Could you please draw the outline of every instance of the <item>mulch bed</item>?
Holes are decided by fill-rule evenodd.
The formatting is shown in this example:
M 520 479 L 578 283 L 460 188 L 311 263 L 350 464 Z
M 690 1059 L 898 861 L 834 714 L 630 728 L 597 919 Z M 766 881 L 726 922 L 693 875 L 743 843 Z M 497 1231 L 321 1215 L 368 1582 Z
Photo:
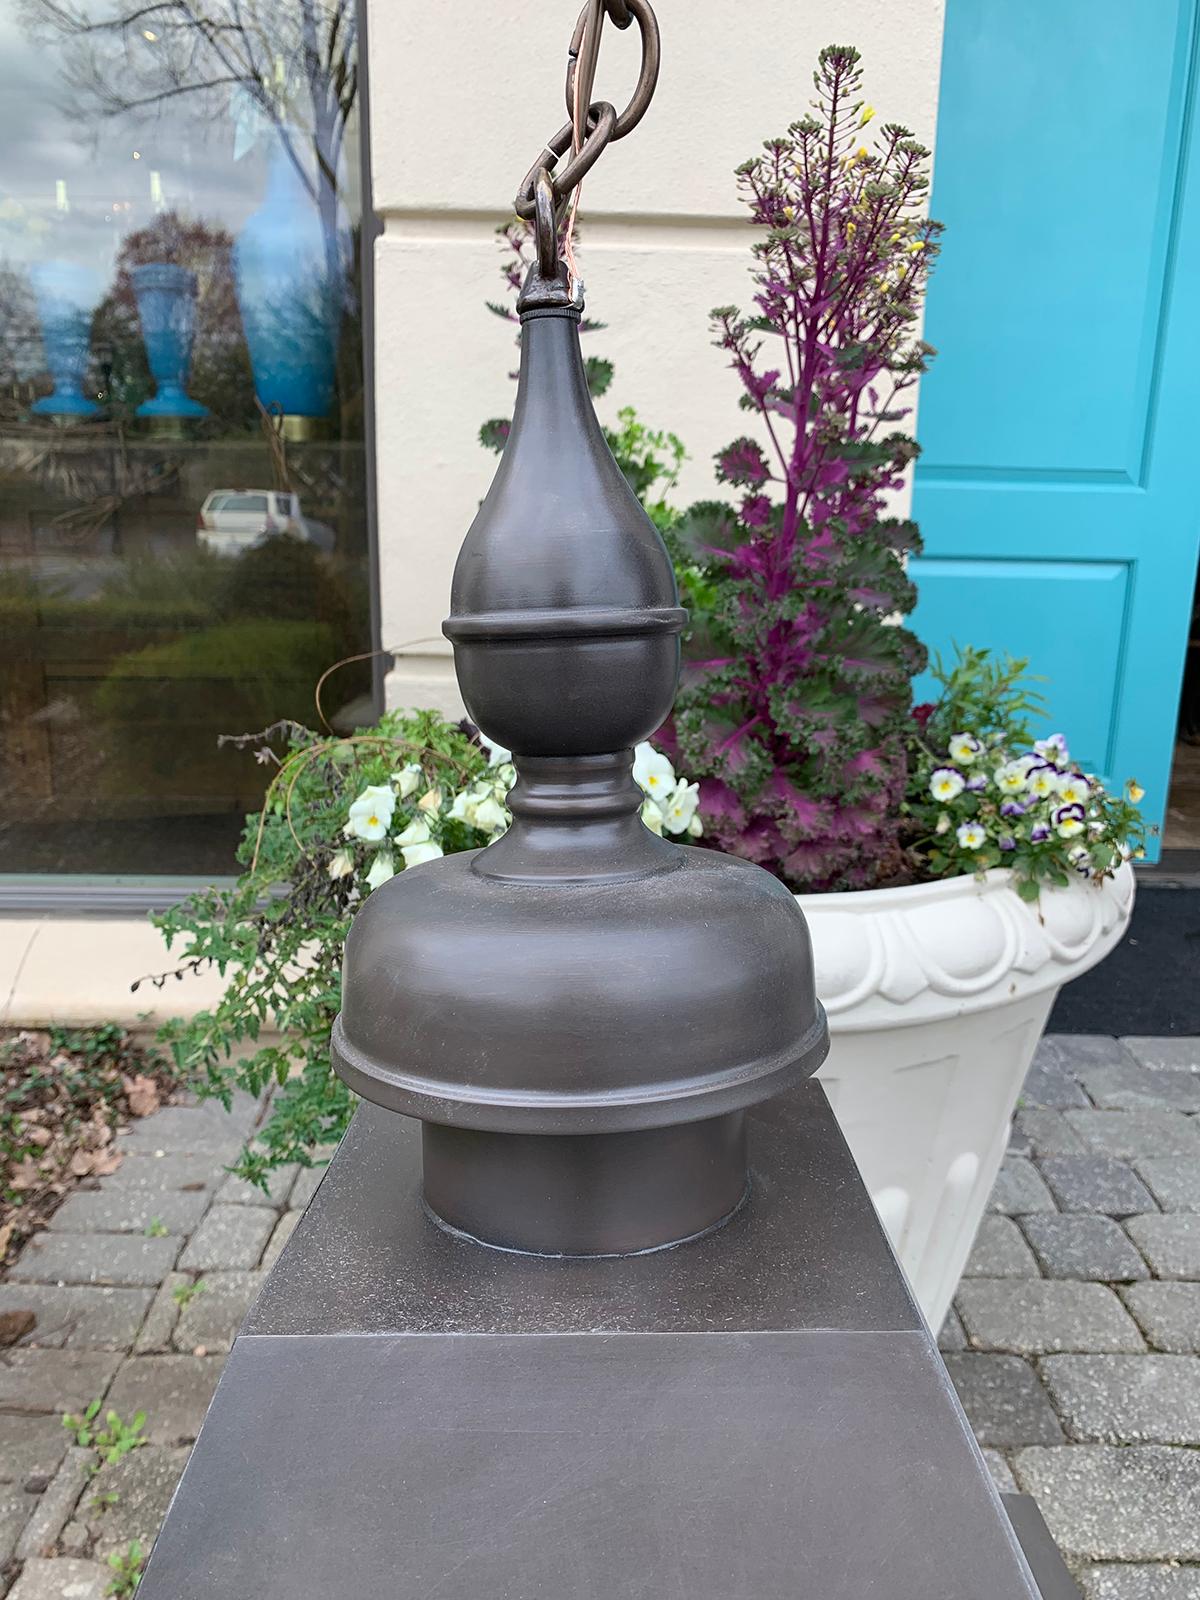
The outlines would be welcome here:
M 66 1195 L 82 1182 L 115 1171 L 122 1159 L 113 1146 L 116 1132 L 180 1096 L 174 1065 L 120 1027 L 111 1025 L 87 1030 L 48 1029 L 0 1032 L 0 1274 L 28 1237 L 43 1226 Z

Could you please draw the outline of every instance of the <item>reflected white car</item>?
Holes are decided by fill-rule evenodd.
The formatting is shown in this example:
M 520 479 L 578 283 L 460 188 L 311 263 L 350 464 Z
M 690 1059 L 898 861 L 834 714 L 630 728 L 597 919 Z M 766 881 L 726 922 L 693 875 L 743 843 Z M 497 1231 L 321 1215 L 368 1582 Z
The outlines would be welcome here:
M 298 495 L 283 491 L 249 489 L 213 490 L 205 499 L 197 519 L 196 542 L 218 554 L 236 556 L 276 534 L 288 534 L 306 541 L 326 553 L 332 552 L 335 541 L 334 530 L 326 524 L 303 515 Z

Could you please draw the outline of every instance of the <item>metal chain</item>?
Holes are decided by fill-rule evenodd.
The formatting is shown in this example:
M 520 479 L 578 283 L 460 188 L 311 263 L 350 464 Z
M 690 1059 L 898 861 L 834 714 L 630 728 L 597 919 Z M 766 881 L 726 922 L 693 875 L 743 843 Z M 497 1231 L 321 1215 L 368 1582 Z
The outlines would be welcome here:
M 625 137 L 642 119 L 654 93 L 660 65 L 660 39 L 657 21 L 648 0 L 585 0 L 569 46 L 565 93 L 569 120 L 544 147 L 524 178 L 515 202 L 517 214 L 536 223 L 539 259 L 557 259 L 557 233 L 571 194 L 611 141 Z M 636 20 L 641 38 L 642 56 L 638 79 L 628 105 L 619 115 L 609 101 L 591 100 L 602 29 L 606 17 L 623 30 Z M 540 235 L 545 227 L 548 197 L 553 200 L 554 239 L 544 241 Z M 573 153 L 560 168 L 558 164 L 569 149 Z M 549 186 L 538 181 L 545 173 Z

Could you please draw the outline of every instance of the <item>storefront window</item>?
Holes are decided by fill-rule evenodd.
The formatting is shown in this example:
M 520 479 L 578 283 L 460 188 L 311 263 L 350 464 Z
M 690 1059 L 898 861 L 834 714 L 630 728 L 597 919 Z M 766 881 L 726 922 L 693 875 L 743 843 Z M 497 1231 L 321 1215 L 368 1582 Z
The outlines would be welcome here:
M 0 0 L 0 874 L 218 875 L 230 872 L 244 814 L 261 799 L 266 772 L 251 748 L 218 741 L 288 718 L 312 722 L 314 682 L 332 663 L 370 647 L 360 268 L 361 214 L 353 0 L 170 0 L 149 6 L 94 0 Z M 340 670 L 322 698 L 335 727 L 370 720 L 370 673 L 361 665 Z

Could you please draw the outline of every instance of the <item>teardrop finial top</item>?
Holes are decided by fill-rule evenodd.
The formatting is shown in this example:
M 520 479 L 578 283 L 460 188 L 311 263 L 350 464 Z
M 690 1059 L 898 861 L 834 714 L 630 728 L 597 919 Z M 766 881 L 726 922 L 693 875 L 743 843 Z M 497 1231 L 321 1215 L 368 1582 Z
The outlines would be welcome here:
M 592 406 L 579 344 L 580 307 L 567 295 L 565 273 L 550 283 L 533 268 L 522 293 L 520 379 L 512 427 L 496 477 L 464 541 L 455 570 L 446 633 L 454 645 L 457 676 L 469 713 L 487 735 L 521 756 L 601 755 L 626 750 L 658 729 L 671 710 L 679 667 L 679 636 L 684 623 L 671 562 L 661 538 L 614 460 Z

